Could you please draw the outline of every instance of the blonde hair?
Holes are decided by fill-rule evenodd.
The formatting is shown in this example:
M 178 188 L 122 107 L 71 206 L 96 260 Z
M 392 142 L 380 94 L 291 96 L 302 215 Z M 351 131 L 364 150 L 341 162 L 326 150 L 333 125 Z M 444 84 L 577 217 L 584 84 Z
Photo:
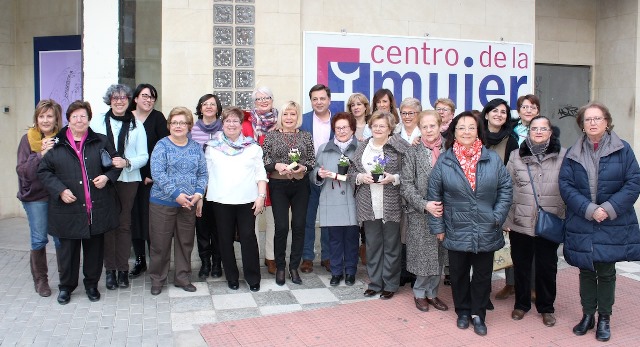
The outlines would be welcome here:
M 278 114 L 278 116 L 276 124 L 278 129 L 282 129 L 282 118 L 284 114 L 287 109 L 292 109 L 296 111 L 297 119 L 296 125 L 295 128 L 298 129 L 302 124 L 302 119 L 301 108 L 299 104 L 294 101 L 289 101 L 282 105 Z
M 186 120 L 188 124 L 188 131 L 192 131 L 191 130 L 193 126 L 193 114 L 188 108 L 180 106 L 177 106 L 172 109 L 169 114 L 167 118 L 167 128 L 170 129 L 170 124 L 172 120 L 175 116 L 181 115 L 185 116 Z

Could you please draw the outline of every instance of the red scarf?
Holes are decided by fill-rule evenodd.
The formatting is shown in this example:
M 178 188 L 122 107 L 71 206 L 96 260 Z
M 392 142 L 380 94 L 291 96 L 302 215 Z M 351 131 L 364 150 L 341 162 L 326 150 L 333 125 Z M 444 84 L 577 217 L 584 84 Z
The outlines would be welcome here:
M 475 191 L 476 185 L 476 176 L 477 164 L 481 155 L 482 142 L 477 138 L 470 148 L 467 149 L 466 147 L 462 145 L 456 140 L 453 145 L 453 151 L 455 155 L 458 160 L 463 171 L 473 190 Z
M 91 217 L 92 203 L 90 195 L 89 184 L 88 179 L 86 174 L 85 162 L 83 156 L 84 155 L 83 151 L 85 142 L 87 138 L 88 132 L 83 135 L 77 146 L 70 128 L 67 127 L 66 136 L 70 144 L 73 149 L 79 160 L 82 174 L 82 182 L 84 191 L 86 210 L 89 217 L 89 223 L 91 223 Z
M 425 138 L 422 138 L 422 142 L 424 146 L 432 151 L 432 158 L 431 162 L 433 168 L 434 167 L 438 158 L 440 154 L 440 149 L 442 145 L 442 137 L 438 136 L 437 140 L 432 143 L 427 142 Z

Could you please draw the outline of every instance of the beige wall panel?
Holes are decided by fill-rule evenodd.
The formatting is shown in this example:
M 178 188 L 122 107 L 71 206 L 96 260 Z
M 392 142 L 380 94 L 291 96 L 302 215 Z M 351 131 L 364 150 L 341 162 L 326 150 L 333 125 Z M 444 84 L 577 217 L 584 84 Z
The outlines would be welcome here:
M 431 22 L 419 22 L 413 21 L 409 23 L 409 27 L 407 35 L 412 36 L 425 36 L 425 34 L 429 34 L 429 37 L 440 38 L 461 38 L 461 25 L 459 24 L 429 23 Z
M 257 27 L 255 39 L 256 39 L 256 44 L 300 44 L 302 35 L 299 29 L 300 27 L 300 15 L 293 13 L 266 13 L 260 15 L 256 22 L 256 27 Z
M 596 36 L 596 19 L 591 19 L 587 20 L 576 20 L 576 41 L 579 42 L 589 43 L 593 43 Z
M 558 61 L 560 64 L 579 65 L 592 65 L 594 59 L 595 53 L 595 43 L 566 42 L 560 42 L 558 45 L 558 53 L 559 51 Z

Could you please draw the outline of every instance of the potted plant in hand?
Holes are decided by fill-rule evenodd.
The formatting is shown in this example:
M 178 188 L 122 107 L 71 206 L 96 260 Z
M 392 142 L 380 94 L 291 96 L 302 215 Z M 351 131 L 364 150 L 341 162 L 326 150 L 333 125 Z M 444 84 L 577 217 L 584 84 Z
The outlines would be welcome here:
M 338 174 L 342 175 L 346 175 L 348 171 L 350 163 L 350 159 L 342 154 L 338 162 Z
M 387 159 L 385 158 L 381 155 L 378 155 L 373 158 L 374 162 L 374 166 L 371 172 L 373 179 L 376 183 L 380 181 L 380 177 L 384 174 L 384 169 L 387 163 Z
M 286 167 L 290 170 L 294 170 L 294 171 L 298 169 L 298 163 L 300 159 L 300 153 L 298 148 L 293 148 L 289 151 L 288 156 L 290 160 L 291 164 Z

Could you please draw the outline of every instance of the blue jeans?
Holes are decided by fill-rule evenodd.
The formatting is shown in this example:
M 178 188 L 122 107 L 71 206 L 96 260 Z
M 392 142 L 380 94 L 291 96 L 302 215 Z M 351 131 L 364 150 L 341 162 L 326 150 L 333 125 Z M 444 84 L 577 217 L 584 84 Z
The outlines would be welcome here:
M 314 184 L 310 180 L 310 192 L 306 215 L 305 230 L 303 252 L 303 260 L 309 260 L 313 261 L 315 258 L 314 248 L 315 240 L 315 227 L 321 187 Z M 325 260 L 330 258 L 330 249 L 328 231 L 326 227 L 321 227 L 321 260 Z
M 45 248 L 48 242 L 48 237 L 47 233 L 48 229 L 48 201 L 35 201 L 31 202 L 21 202 L 26 212 L 30 230 L 31 250 L 39 250 Z M 52 236 L 56 250 L 61 246 L 58 238 Z

